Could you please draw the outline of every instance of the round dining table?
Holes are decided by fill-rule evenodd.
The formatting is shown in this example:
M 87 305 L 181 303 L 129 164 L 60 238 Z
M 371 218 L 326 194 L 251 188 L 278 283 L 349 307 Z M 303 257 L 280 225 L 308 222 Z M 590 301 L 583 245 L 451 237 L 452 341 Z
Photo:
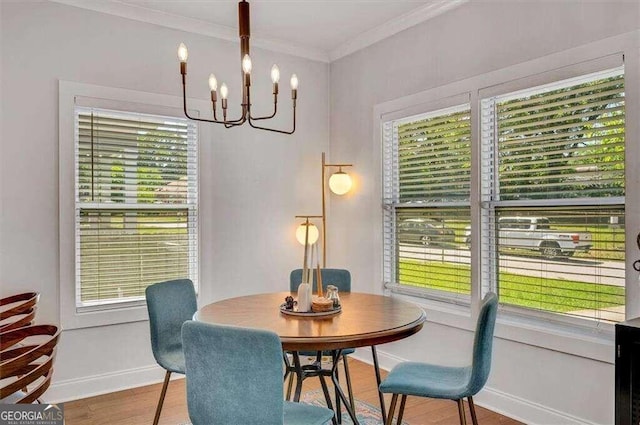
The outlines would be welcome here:
M 351 292 L 340 293 L 341 308 L 338 313 L 326 316 L 313 314 L 302 316 L 287 314 L 279 308 L 285 301 L 285 297 L 297 295 L 289 292 L 280 292 L 244 296 L 222 300 L 204 306 L 196 312 L 193 319 L 201 322 L 268 330 L 278 334 L 282 343 L 283 350 L 296 353 L 300 351 L 332 351 L 334 359 L 339 359 L 342 349 L 362 347 L 371 347 L 377 381 L 380 385 L 380 375 L 376 347 L 378 345 L 395 341 L 411 336 L 422 328 L 426 319 L 424 311 L 416 305 L 388 296 Z M 331 377 L 337 393 L 355 424 L 359 423 L 340 386 L 337 377 L 336 362 L 334 361 Z M 386 416 L 383 395 L 379 393 L 382 417 Z M 302 380 L 299 376 L 298 383 L 300 387 Z M 336 404 L 339 412 L 339 403 L 336 399 Z M 296 397 L 299 399 L 299 388 Z

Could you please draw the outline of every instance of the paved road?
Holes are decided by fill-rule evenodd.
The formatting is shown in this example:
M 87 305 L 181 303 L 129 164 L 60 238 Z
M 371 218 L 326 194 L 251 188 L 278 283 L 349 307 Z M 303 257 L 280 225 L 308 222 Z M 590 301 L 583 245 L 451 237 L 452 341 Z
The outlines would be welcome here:
M 571 258 L 546 259 L 539 256 L 507 255 L 503 253 L 500 257 L 500 271 L 536 277 L 561 279 L 618 286 L 625 286 L 625 277 L 624 262 L 616 261 L 597 261 L 585 259 Z M 430 246 L 426 247 L 416 245 L 400 244 L 400 257 L 429 261 L 449 262 L 453 263 L 470 264 L 470 251 L 462 247 L 458 248 Z

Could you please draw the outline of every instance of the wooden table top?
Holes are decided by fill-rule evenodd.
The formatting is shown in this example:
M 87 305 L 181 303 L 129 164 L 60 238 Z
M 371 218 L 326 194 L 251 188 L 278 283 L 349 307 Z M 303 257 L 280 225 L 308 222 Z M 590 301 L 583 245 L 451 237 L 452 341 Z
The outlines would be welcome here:
M 198 310 L 193 320 L 212 323 L 270 330 L 278 334 L 281 338 L 284 350 L 296 351 L 341 349 L 345 348 L 377 345 L 402 339 L 420 331 L 426 319 L 423 309 L 410 303 L 389 297 L 378 295 L 359 293 L 340 293 L 342 311 L 338 314 L 323 318 L 290 316 L 280 312 L 279 308 L 287 295 L 296 295 L 289 292 L 280 292 L 245 296 L 228 299 L 209 304 Z

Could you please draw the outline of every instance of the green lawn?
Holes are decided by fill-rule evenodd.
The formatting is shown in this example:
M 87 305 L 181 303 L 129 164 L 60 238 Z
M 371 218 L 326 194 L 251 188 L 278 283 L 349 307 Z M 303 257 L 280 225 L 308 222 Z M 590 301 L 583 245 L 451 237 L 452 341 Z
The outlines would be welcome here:
M 500 301 L 503 303 L 561 313 L 578 310 L 597 309 L 624 305 L 625 297 L 625 291 L 623 287 L 609 285 L 595 284 L 559 279 L 547 279 L 502 272 L 500 276 Z M 470 267 L 462 264 L 444 263 L 427 263 L 416 260 L 401 260 L 399 267 L 399 281 L 406 285 L 470 294 Z

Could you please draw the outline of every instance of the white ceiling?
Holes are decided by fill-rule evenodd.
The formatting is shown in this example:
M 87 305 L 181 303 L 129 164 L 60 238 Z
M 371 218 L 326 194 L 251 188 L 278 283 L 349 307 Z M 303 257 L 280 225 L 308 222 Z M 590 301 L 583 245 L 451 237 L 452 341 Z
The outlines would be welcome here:
M 302 56 L 317 60 L 328 61 L 334 60 L 462 4 L 468 0 L 251 0 L 251 31 L 252 45 Z M 58 2 L 180 29 L 237 41 L 237 0 L 52 0 Z

